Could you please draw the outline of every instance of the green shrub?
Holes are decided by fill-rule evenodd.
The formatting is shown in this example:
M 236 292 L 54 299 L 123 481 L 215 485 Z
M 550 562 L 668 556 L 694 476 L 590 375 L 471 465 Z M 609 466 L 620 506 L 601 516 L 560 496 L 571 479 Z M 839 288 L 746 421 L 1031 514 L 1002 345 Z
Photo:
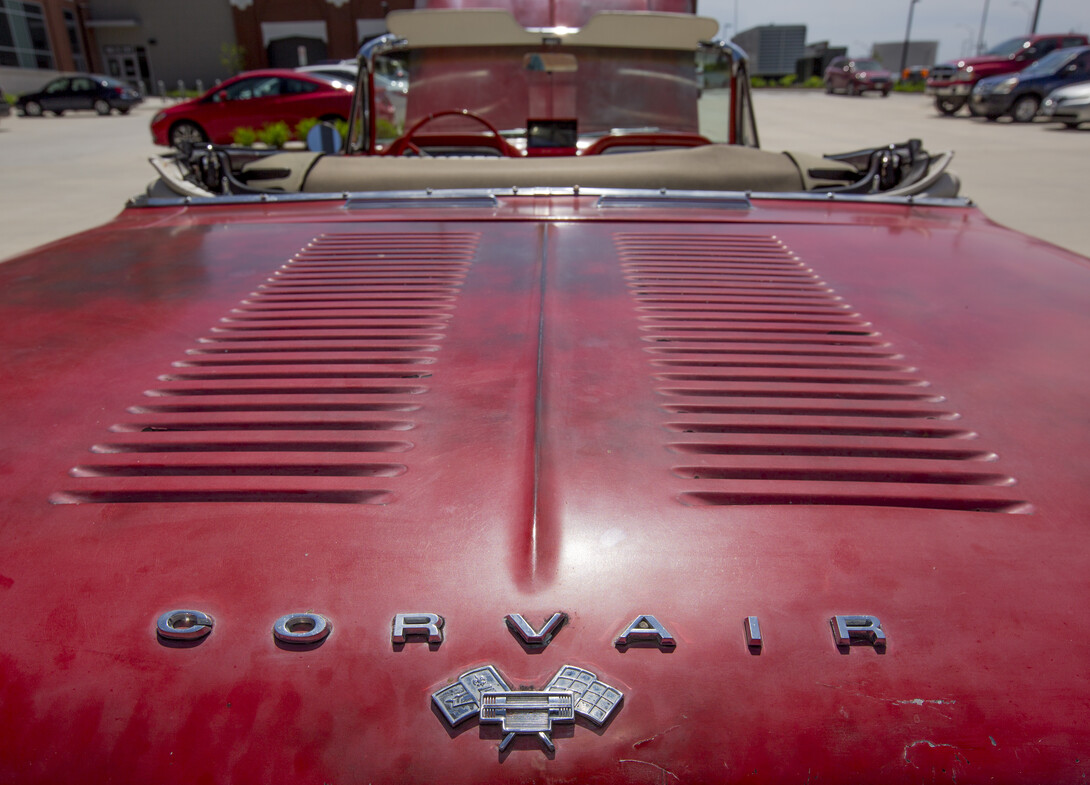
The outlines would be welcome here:
M 898 92 L 915 93 L 923 93 L 926 89 L 926 83 L 921 81 L 917 82 L 909 82 L 901 81 L 894 85 L 894 90 Z
M 10 105 L 14 105 L 17 99 L 17 95 L 11 94 L 6 93 L 1 96 L 3 100 Z
M 380 139 L 397 139 L 401 134 L 401 130 L 396 124 L 384 118 L 376 118 L 376 136 Z
M 334 122 L 334 126 L 343 138 L 347 137 L 349 125 L 347 120 L 341 120 L 339 119 Z
M 778 84 L 782 87 L 790 87 L 796 83 L 797 77 L 795 74 L 790 74 L 780 78 Z
M 257 132 L 252 127 L 237 127 L 232 132 L 232 143 L 239 146 L 248 147 L 252 147 L 257 140 Z
M 320 122 L 317 118 L 305 118 L 297 123 L 294 129 L 294 139 L 305 141 L 310 130 Z
M 755 88 L 763 88 L 767 86 L 767 83 L 765 79 L 761 77 L 753 77 L 751 80 L 751 86 Z
M 267 122 L 256 134 L 257 140 L 271 147 L 278 148 L 283 147 L 285 143 L 291 139 L 291 131 L 287 123 L 283 121 Z
M 824 81 L 822 77 L 817 75 L 813 75 L 806 80 L 803 87 L 814 89 L 815 88 L 824 88 Z

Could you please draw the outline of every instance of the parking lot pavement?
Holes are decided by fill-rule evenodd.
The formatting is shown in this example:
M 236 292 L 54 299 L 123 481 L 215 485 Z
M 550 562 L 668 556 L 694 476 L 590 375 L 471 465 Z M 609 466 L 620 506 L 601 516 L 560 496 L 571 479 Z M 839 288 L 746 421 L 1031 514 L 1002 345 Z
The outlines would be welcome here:
M 929 98 L 918 94 L 853 97 L 827 94 L 813 90 L 757 90 L 754 99 L 762 148 L 832 154 L 920 137 L 929 151 L 955 150 L 953 168 L 962 178 L 962 194 L 970 197 L 993 219 L 1090 257 L 1090 227 L 1084 204 L 1090 185 L 1090 125 L 1073 132 L 1054 125 L 994 123 L 962 116 L 948 118 L 937 115 Z M 164 150 L 152 145 L 148 128 L 151 117 L 163 104 L 152 98 L 126 116 L 100 117 L 90 113 L 69 113 L 62 117 L 0 119 L 0 260 L 109 220 L 122 209 L 127 198 L 142 192 L 155 175 L 146 158 Z
M 937 114 L 932 99 L 920 94 L 892 94 L 888 99 L 872 93 L 859 97 L 826 94 L 817 90 L 756 90 L 754 100 L 761 146 L 767 149 L 784 149 L 823 154 L 841 152 L 919 137 L 931 153 L 949 150 L 956 152 L 951 167 L 962 180 L 961 194 L 970 198 L 993 220 L 1090 257 L 1090 221 L 1087 217 L 1086 200 L 1090 192 L 1090 123 L 1072 131 L 1055 124 L 992 122 L 962 114 L 950 118 Z
M 13 114 L 0 122 L 0 260 L 37 246 L 104 223 L 121 211 L 127 199 L 144 190 L 155 174 L 146 159 L 164 149 L 153 146 L 149 129 L 150 120 L 162 105 L 158 99 L 150 99 L 124 116 L 115 113 L 103 117 L 91 112 L 69 112 L 61 117 L 26 118 Z

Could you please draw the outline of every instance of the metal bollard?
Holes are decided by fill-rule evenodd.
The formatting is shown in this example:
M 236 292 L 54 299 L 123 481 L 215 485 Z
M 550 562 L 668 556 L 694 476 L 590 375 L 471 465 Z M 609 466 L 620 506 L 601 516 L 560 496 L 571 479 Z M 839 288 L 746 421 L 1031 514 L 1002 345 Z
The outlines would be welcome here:
M 178 101 L 185 100 L 185 82 L 180 78 L 177 82 Z
M 166 93 L 165 84 L 163 80 L 158 80 L 157 83 L 158 94 L 163 102 L 166 102 Z
M 197 79 L 195 83 L 196 90 L 198 94 L 202 94 L 205 92 L 203 82 L 201 79 Z
M 147 91 L 147 86 L 144 80 L 140 79 L 138 82 L 137 87 L 138 91 L 141 96 L 146 98 L 148 94 Z

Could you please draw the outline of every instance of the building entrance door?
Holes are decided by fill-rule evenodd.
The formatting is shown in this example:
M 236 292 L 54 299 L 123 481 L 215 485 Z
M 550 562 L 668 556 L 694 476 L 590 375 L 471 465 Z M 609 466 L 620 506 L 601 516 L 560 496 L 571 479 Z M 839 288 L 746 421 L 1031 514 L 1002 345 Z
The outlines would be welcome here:
M 141 88 L 142 92 L 146 94 L 151 91 L 152 85 L 151 74 L 145 47 L 139 46 L 118 45 L 103 47 L 103 55 L 108 75 L 129 83 L 134 87 Z

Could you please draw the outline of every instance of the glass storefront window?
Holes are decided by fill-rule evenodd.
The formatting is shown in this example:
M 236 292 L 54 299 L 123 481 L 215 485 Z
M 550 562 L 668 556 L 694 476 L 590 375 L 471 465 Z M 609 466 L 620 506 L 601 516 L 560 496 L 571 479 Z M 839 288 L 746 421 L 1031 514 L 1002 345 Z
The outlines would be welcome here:
M 76 17 L 74 12 L 67 9 L 63 11 L 64 20 L 74 64 L 75 70 L 84 72 L 88 70 L 87 62 L 84 53 Z
M 44 14 L 40 4 L 18 0 L 0 0 L 0 65 L 28 68 L 51 69 L 55 67 L 55 63 L 47 32 Z

